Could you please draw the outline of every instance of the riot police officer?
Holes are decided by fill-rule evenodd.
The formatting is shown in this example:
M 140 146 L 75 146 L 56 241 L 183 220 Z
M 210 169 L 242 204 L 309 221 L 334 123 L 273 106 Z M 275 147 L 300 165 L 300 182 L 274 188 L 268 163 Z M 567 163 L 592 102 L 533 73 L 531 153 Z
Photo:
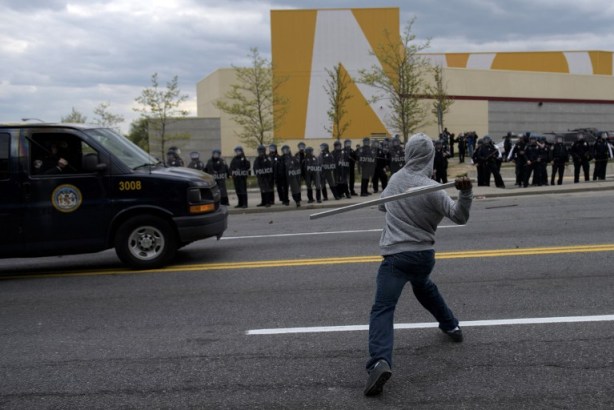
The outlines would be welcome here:
M 183 167 L 184 163 L 181 157 L 180 156 L 181 152 L 179 148 L 175 146 L 171 146 L 168 150 L 166 156 L 167 154 L 167 166 L 172 167 Z
M 286 172 L 286 177 L 292 197 L 297 207 L 301 206 L 301 166 L 300 159 L 293 156 L 288 145 L 285 145 L 281 147 L 282 153 L 281 159 L 284 163 L 284 167 Z
M 404 167 L 405 163 L 405 157 L 404 150 L 400 143 L 400 140 L 397 134 L 395 136 L 392 140 L 391 144 L 390 157 L 390 168 L 391 174 L 393 174 Z
M 361 191 L 360 196 L 363 197 L 370 195 L 368 188 L 369 182 L 373 176 L 375 168 L 376 156 L 375 150 L 372 150 L 370 138 L 366 137 L 363 140 L 363 145 L 360 150 L 359 155 L 359 165 L 361 169 Z
M 584 175 L 584 180 L 589 181 L 589 176 L 591 155 L 590 148 L 588 142 L 584 140 L 584 135 L 580 133 L 570 149 L 570 153 L 574 164 L 574 183 L 579 183 L 580 171 L 582 168 Z
M 323 200 L 328 200 L 328 196 L 326 188 L 327 183 L 335 199 L 337 200 L 341 199 L 337 192 L 337 189 L 335 179 L 336 164 L 335 160 L 333 156 L 329 151 L 329 147 L 327 143 L 322 143 L 320 146 L 320 155 L 319 157 L 322 168 L 321 177 L 321 184 Z
M 248 175 L 249 177 L 251 165 L 249 160 L 245 157 L 243 149 L 241 146 L 236 146 L 234 150 L 235 155 L 230 164 L 230 172 L 232 176 L 235 189 L 238 199 L 238 205 L 234 208 L 248 208 L 247 182 Z
M 594 158 L 595 162 L 593 176 L 593 180 L 605 180 L 606 176 L 606 172 L 608 160 L 612 155 L 612 151 L 610 146 L 606 139 L 608 135 L 604 133 L 600 133 L 597 137 L 595 142 L 592 148 L 592 154 Z
M 274 184 L 273 165 L 271 159 L 266 154 L 266 147 L 260 144 L 257 148 L 257 152 L 258 156 L 254 159 L 253 170 L 257 180 L 261 195 L 261 201 L 256 207 L 269 207 L 273 204 L 274 188 Z
M 349 154 L 346 150 L 342 150 L 341 141 L 334 141 L 334 149 L 332 154 L 335 159 L 336 164 L 335 179 L 337 186 L 337 194 L 341 197 L 345 196 L 350 199 L 351 197 L 348 180 L 349 180 L 350 162 Z
M 304 142 L 301 142 L 297 144 L 298 151 L 295 155 L 295 157 L 299 160 L 301 167 L 301 180 L 304 181 L 305 179 L 305 164 L 304 166 L 305 152 L 306 146 Z
M 379 189 L 379 182 L 381 182 L 382 190 L 386 188 L 388 180 L 386 170 L 389 165 L 390 160 L 389 155 L 389 141 L 390 140 L 386 139 L 380 143 L 379 147 L 376 151 L 376 156 L 374 172 L 372 180 L 373 188 L 374 192 L 377 193 Z
M 226 180 L 229 176 L 229 170 L 227 165 L 224 160 L 221 156 L 221 151 L 218 149 L 214 149 L 212 152 L 212 156 L 204 167 L 204 172 L 211 174 L 214 178 L 220 190 L 221 199 L 220 202 L 223 205 L 229 205 L 228 195 L 226 185 Z
M 542 177 L 541 173 L 541 169 L 538 162 L 541 154 L 539 146 L 537 144 L 537 139 L 533 136 L 529 136 L 529 142 L 525 150 L 527 160 L 526 165 L 526 170 L 524 184 L 526 186 L 528 185 L 532 174 L 533 176 L 532 185 L 537 185 Z
M 357 194 L 354 187 L 355 183 L 355 172 L 356 164 L 358 157 L 356 151 L 352 149 L 352 144 L 351 140 L 347 139 L 344 142 L 343 152 L 344 150 L 344 156 L 349 159 L 349 173 L 348 177 L 349 189 L 351 196 L 357 196 Z
M 191 161 L 188 165 L 188 169 L 189 168 L 195 169 L 203 171 L 205 167 L 205 164 L 200 160 L 200 156 L 199 152 L 194 151 L 190 153 L 190 157 Z
M 519 188 L 524 185 L 525 178 L 525 174 L 527 170 L 527 166 L 526 163 L 527 161 L 525 149 L 526 147 L 526 141 L 524 136 L 519 138 L 512 148 L 508 156 L 508 161 L 511 160 L 515 163 L 515 168 L 516 184 Z
M 315 187 L 317 203 L 321 203 L 321 186 L 320 182 L 321 170 L 321 165 L 318 157 L 313 154 L 313 147 L 306 147 L 305 152 L 305 179 L 307 190 L 308 203 L 313 203 L 313 189 Z
M 433 165 L 434 169 L 434 178 L 437 182 L 442 183 L 448 183 L 447 177 L 448 161 L 449 154 L 445 151 L 443 146 L 442 141 L 436 141 L 434 145 L 435 145 L 435 153 Z
M 551 185 L 554 185 L 556 176 L 558 172 L 558 180 L 557 184 L 560 185 L 562 184 L 565 168 L 569 160 L 569 154 L 565 145 L 562 137 L 557 137 L 555 143 L 551 149 L 552 162 Z
M 274 177 L 274 181 L 277 191 L 280 202 L 287 206 L 289 205 L 288 184 L 285 170 L 283 161 L 278 153 L 276 144 L 269 144 L 269 157 L 273 165 Z

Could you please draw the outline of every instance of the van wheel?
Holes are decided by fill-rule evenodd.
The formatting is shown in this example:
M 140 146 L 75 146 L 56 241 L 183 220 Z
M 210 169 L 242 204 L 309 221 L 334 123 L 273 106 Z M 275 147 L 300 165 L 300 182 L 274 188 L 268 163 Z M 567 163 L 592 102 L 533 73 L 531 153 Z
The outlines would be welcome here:
M 177 242 L 172 228 L 168 222 L 158 217 L 152 216 L 138 216 L 130 219 L 120 226 L 115 237 L 115 250 L 120 260 L 127 265 L 134 269 L 151 269 L 160 267 L 164 265 L 174 257 L 177 249 Z

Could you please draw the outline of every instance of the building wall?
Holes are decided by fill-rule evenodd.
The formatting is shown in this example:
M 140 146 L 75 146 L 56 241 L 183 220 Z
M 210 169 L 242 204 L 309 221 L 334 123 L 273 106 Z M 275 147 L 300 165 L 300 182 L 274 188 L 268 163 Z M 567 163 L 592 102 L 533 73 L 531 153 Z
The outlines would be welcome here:
M 553 103 L 519 102 L 492 101 L 488 103 L 489 134 L 493 136 L 503 136 L 509 131 L 515 132 L 534 131 L 540 132 L 563 131 L 580 128 L 595 128 L 608 131 L 614 127 L 614 105 L 600 104 L 566 103 Z
M 231 119 L 229 115 L 221 111 L 214 106 L 214 101 L 224 98 L 225 93 L 230 89 L 231 84 L 236 82 L 235 70 L 231 68 L 223 68 L 215 71 L 197 83 L 197 116 L 219 118 L 220 126 L 220 132 L 216 146 L 222 150 L 222 156 L 227 157 L 232 157 L 235 146 L 241 144 L 237 135 L 240 129 L 236 123 Z
M 614 129 L 614 118 L 611 114 L 614 106 L 614 53 L 607 51 L 548 51 L 540 52 L 434 53 L 423 54 L 431 63 L 442 65 L 448 94 L 455 100 L 443 123 L 452 132 L 476 131 L 480 135 L 496 135 L 511 131 L 531 130 L 538 132 L 563 131 L 569 128 L 588 127 Z M 282 95 L 289 99 L 289 112 L 276 138 L 280 146 L 286 142 L 294 151 L 299 140 L 317 148 L 321 142 L 333 143 L 325 130 L 328 105 L 323 87 L 326 78 L 325 69 L 339 62 L 353 79 L 352 94 L 356 95 L 348 105 L 351 126 L 346 135 L 356 144 L 365 136 L 384 133 L 394 134 L 386 120 L 390 115 L 385 103 L 368 103 L 375 91 L 357 83 L 358 71 L 381 63 L 372 53 L 385 39 L 384 30 L 399 34 L 399 8 L 380 8 L 374 9 L 277 10 L 271 11 L 272 53 L 275 76 L 286 79 Z M 213 101 L 222 97 L 236 79 L 232 69 L 219 69 L 197 83 L 197 116 L 220 118 L 220 145 L 225 156 L 232 155 L 233 147 L 240 144 L 235 123 L 213 106 Z M 421 129 L 434 138 L 438 132 L 435 116 L 430 113 L 432 101 L 427 99 L 427 124 Z M 245 150 L 250 156 L 254 150 Z
M 181 151 L 181 156 L 187 165 L 189 161 L 189 152 L 194 151 L 201 153 L 201 160 L 211 157 L 211 151 L 215 148 L 219 148 L 221 126 L 219 118 L 201 118 L 189 117 L 174 120 L 167 125 L 165 147 L 167 151 L 170 146 L 177 146 Z M 151 154 L 163 160 L 167 157 L 161 153 L 161 143 L 159 137 L 154 132 L 150 132 L 150 150 Z

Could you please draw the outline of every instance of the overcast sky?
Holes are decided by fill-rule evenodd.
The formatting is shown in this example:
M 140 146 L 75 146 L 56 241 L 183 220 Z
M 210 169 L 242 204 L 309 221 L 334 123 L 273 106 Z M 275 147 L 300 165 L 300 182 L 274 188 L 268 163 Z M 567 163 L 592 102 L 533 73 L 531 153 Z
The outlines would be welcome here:
M 265 56 L 270 56 L 270 10 L 292 8 L 401 7 L 401 26 L 413 16 L 417 17 L 413 30 L 419 39 L 431 38 L 430 52 L 558 50 L 614 50 L 614 2 L 610 0 L 434 0 L 385 2 L 375 1 L 335 1 L 277 0 L 271 1 L 169 0 L 1 0 L 0 8 L 0 122 L 17 121 L 26 116 L 57 122 L 74 108 L 93 120 L 93 109 L 102 102 L 110 103 L 109 111 L 126 117 L 122 130 L 127 131 L 131 121 L 139 116 L 133 110 L 134 100 L 150 82 L 151 73 L 157 72 L 163 84 L 178 74 L 181 91 L 191 96 L 186 108 L 195 116 L 195 90 L 197 82 L 218 68 L 245 64 L 250 47 L 257 47 Z

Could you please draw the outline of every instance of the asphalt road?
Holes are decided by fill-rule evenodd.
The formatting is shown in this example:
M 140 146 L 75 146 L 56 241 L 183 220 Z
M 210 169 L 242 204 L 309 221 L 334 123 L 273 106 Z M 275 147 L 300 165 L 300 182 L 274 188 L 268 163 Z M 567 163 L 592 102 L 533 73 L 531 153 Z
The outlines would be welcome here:
M 94 255 L 0 261 L 0 409 L 49 408 L 450 408 L 614 408 L 614 213 L 614 191 L 595 193 L 544 195 L 474 201 L 470 223 L 458 228 L 445 219 L 438 233 L 438 258 L 433 278 L 464 326 L 465 343 L 452 344 L 432 325 L 432 320 L 407 289 L 396 311 L 396 323 L 417 326 L 396 331 L 393 375 L 379 398 L 366 398 L 361 394 L 366 380 L 367 324 L 378 263 L 377 244 L 384 214 L 369 209 L 309 222 L 309 210 L 231 216 L 225 239 L 195 243 L 181 250 L 174 266 L 154 272 L 126 272 L 111 250 Z M 526 324 L 505 324 L 507 319 L 528 319 Z M 334 332 L 328 326 L 363 326 Z M 580 317 L 591 322 L 574 322 L 567 317 Z M 259 334 L 264 328 L 275 334 Z

